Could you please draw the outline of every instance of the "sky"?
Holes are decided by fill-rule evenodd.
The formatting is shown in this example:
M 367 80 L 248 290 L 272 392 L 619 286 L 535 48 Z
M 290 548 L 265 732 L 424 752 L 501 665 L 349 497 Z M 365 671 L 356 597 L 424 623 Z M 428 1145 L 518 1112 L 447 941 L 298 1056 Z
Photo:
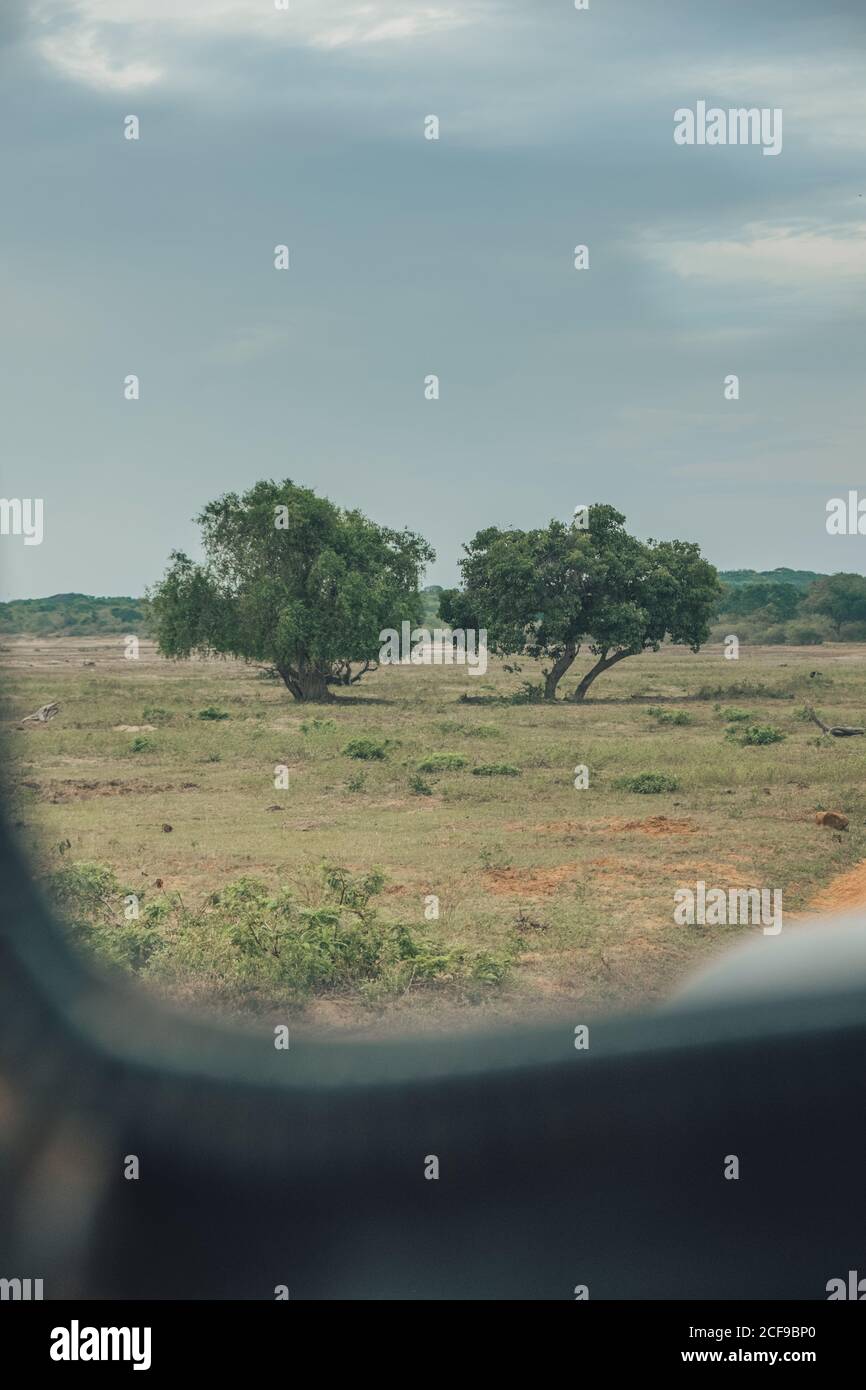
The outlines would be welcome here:
M 866 9 L 861 0 L 680 0 L 589 0 L 521 0 L 290 0 L 286 11 L 270 0 L 5 0 L 0 11 L 2 456 L 0 495 L 44 499 L 43 543 L 0 534 L 0 598 L 42 597 L 57 592 L 139 595 L 161 576 L 174 548 L 199 556 L 196 515 L 207 501 L 263 478 L 290 478 L 390 526 L 420 531 L 438 552 L 425 582 L 454 583 L 462 545 L 484 525 L 534 527 L 592 501 L 617 505 L 638 537 L 693 539 L 719 568 L 866 570 L 866 537 L 827 535 L 826 502 L 862 487 L 866 294 Z M 759 146 L 675 144 L 675 110 L 708 106 L 782 109 L 783 149 L 768 158 Z M 289 246 L 290 269 L 274 269 L 274 246 Z M 589 268 L 574 269 L 575 245 L 589 246 Z M 139 376 L 140 399 L 124 399 L 127 375 Z M 739 400 L 724 399 L 727 375 L 739 376 Z M 439 376 L 439 399 L 425 400 L 425 377 Z M 123 138 L 127 116 L 138 116 L 139 140 Z M 439 118 L 439 140 L 425 139 L 427 116 Z

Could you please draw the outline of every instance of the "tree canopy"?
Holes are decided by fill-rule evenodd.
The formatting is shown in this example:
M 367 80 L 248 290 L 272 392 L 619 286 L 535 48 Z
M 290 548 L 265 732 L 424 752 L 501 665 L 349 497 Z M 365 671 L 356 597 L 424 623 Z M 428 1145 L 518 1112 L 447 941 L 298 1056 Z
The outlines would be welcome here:
M 207 505 L 199 516 L 206 561 L 199 565 L 181 552 L 173 552 L 167 573 L 150 595 L 158 646 L 163 655 L 222 654 L 272 664 L 297 700 L 330 699 L 330 685 L 353 683 L 376 665 L 382 629 L 417 620 L 422 612 L 418 589 L 422 569 L 435 555 L 425 540 L 416 534 L 382 527 L 355 510 L 342 510 L 309 489 L 287 481 L 260 481 L 244 494 L 228 493 Z
M 697 651 L 707 636 L 720 591 L 717 573 L 694 543 L 678 541 L 643 543 L 626 533 L 624 515 L 606 503 L 589 508 L 589 526 L 584 530 L 552 520 L 546 528 L 526 531 L 485 528 L 468 544 L 461 566 L 463 587 L 442 592 L 439 612 L 448 621 L 463 627 L 486 628 L 489 648 L 501 654 L 522 654 L 552 662 L 545 674 L 545 699 L 555 699 L 558 684 L 584 646 L 597 659 L 570 697 L 580 702 L 598 675 L 626 657 L 648 649 L 657 650 L 666 636 Z
M 843 624 L 866 624 L 866 578 L 859 574 L 841 572 L 818 579 L 809 591 L 801 606 L 801 611 L 813 613 L 826 617 L 836 630 L 836 635 L 840 637 Z
M 722 600 L 722 611 L 735 617 L 755 617 L 768 622 L 783 622 L 795 617 L 805 592 L 792 583 L 759 580 L 738 585 L 725 585 Z

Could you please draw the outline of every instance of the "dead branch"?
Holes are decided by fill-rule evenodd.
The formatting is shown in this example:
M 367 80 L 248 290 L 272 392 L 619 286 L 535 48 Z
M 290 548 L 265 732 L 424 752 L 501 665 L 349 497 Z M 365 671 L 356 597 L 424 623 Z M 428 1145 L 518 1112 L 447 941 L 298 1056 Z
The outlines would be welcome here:
M 42 706 L 32 714 L 23 718 L 19 723 L 24 724 L 31 722 L 40 723 L 46 723 L 54 717 L 59 711 L 59 703 L 49 703 Z
M 820 727 L 825 735 L 829 735 L 837 737 L 844 737 L 862 735 L 866 734 L 866 728 L 857 726 L 828 726 L 820 719 L 812 708 L 807 706 L 806 709 L 810 719 Z

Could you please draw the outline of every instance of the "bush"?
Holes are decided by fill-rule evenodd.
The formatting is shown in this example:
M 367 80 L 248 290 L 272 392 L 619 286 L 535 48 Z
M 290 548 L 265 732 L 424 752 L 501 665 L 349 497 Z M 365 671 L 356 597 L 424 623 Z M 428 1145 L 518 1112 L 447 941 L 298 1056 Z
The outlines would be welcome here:
M 472 769 L 473 775 L 480 776 L 507 776 L 511 777 L 521 775 L 521 770 L 515 766 L 505 763 L 493 763 L 491 764 L 482 764 Z
M 375 870 L 362 875 L 331 864 L 322 867 L 317 892 L 301 905 L 287 886 L 271 892 L 265 884 L 246 876 L 228 884 L 197 910 L 187 910 L 178 895 L 162 896 L 143 908 L 139 922 L 124 923 L 122 890 L 110 868 L 80 863 L 52 876 L 49 887 L 54 900 L 76 942 L 99 959 L 166 983 L 193 984 L 205 977 L 217 997 L 271 1002 L 276 998 L 303 998 L 329 992 L 356 992 L 368 999 L 425 984 L 472 990 L 499 984 L 507 976 L 517 949 L 516 939 L 501 953 L 450 947 L 405 924 L 382 920 L 370 901 L 383 891 L 384 875 Z
M 380 761 L 385 760 L 388 741 L 381 742 L 368 738 L 357 738 L 349 741 L 342 751 L 344 755 L 357 759 L 369 761 Z
M 133 741 L 130 747 L 130 752 L 134 754 L 149 751 L 154 747 L 152 740 L 144 736 L 137 736 Z
M 212 706 L 200 710 L 197 717 L 202 720 L 216 721 L 227 720 L 231 716 L 226 712 L 221 711 Z
M 419 764 L 418 771 L 422 773 L 435 773 L 460 770 L 467 765 L 468 759 L 460 754 L 444 752 L 430 755 Z
M 409 776 L 409 787 L 412 792 L 417 795 L 429 796 L 433 794 L 433 788 L 429 782 L 423 777 L 420 771 L 416 771 Z
M 648 708 L 648 713 L 656 718 L 657 722 L 661 725 L 676 726 L 684 726 L 692 724 L 691 716 L 684 711 L 669 711 L 657 706 L 652 706 Z
M 301 730 L 304 734 L 329 732 L 337 728 L 336 720 L 330 719 L 314 718 L 301 723 Z
M 142 971 L 165 944 L 146 912 L 135 920 L 126 920 L 125 911 L 131 890 L 122 888 L 111 868 L 85 862 L 69 865 L 48 877 L 47 885 L 48 893 L 64 923 L 75 946 L 109 966 L 136 972 Z
M 657 794 L 665 792 L 673 792 L 679 790 L 679 784 L 677 780 L 665 774 L 654 772 L 644 772 L 633 776 L 623 777 L 617 780 L 614 785 L 619 789 L 641 794 Z
M 544 687 L 540 684 L 524 681 L 517 692 L 512 693 L 509 698 L 509 702 L 514 705 L 535 704 L 542 703 L 544 699 Z
M 142 722 L 157 725 L 167 723 L 172 717 L 172 713 L 160 707 L 146 707 L 142 713 Z
M 768 725 L 750 725 L 746 727 L 737 735 L 735 729 L 730 732 L 736 736 L 739 743 L 743 746 L 758 746 L 776 743 L 784 740 L 786 735 L 775 726 Z
M 804 621 L 794 621 L 787 624 L 787 641 L 793 645 L 822 645 L 827 635 L 821 628 L 812 623 Z
M 735 707 L 722 708 L 719 704 L 715 704 L 714 708 L 721 718 L 729 723 L 743 722 L 747 721 L 752 717 L 749 712 Z
M 346 785 L 346 789 L 350 792 L 355 793 L 363 791 L 366 785 L 366 773 L 359 770 L 351 775 L 347 780 Z

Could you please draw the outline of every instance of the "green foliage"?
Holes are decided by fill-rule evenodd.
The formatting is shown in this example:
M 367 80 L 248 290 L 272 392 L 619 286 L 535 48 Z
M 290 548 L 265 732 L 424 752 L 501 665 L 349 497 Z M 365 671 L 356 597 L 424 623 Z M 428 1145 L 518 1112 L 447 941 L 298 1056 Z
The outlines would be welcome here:
M 153 741 L 145 736 L 137 736 L 132 742 L 130 746 L 130 752 L 136 754 L 149 751 L 153 749 L 154 745 Z
M 729 731 L 731 736 L 735 737 L 737 742 L 744 746 L 759 746 L 782 742 L 787 736 L 775 726 L 767 725 L 748 725 L 740 731 L 733 729 Z
M 172 713 L 161 707 L 146 707 L 142 713 L 142 722 L 157 725 L 167 724 L 172 718 Z
M 519 689 L 509 696 L 509 703 L 515 705 L 538 704 L 544 700 L 544 686 L 527 681 L 523 681 Z
M 760 644 L 817 645 L 827 640 L 866 641 L 866 578 L 853 572 L 828 575 L 782 569 L 760 575 L 752 571 L 722 572 L 723 591 L 719 606 L 719 623 L 713 634 L 719 640 L 733 628 L 742 640 Z
M 757 615 L 766 622 L 783 622 L 794 617 L 803 596 L 803 591 L 794 584 L 765 580 L 759 580 L 734 587 L 726 587 L 721 600 L 721 608 L 724 613 L 733 617 Z
M 791 585 L 804 592 L 818 579 L 824 577 L 817 572 L 791 569 L 784 567 L 779 567 L 771 571 L 758 572 L 752 569 L 721 571 L 719 577 L 726 588 L 752 584 L 761 581 L 779 585 Z
M 437 773 L 460 770 L 467 765 L 468 760 L 464 755 L 447 752 L 443 752 L 430 755 L 420 762 L 418 769 L 420 773 Z
M 472 774 L 476 776 L 504 776 L 513 777 L 521 775 L 521 770 L 513 765 L 505 763 L 493 763 L 479 765 L 472 769 Z
M 111 868 L 85 862 L 68 865 L 50 876 L 46 886 L 75 946 L 109 966 L 136 972 L 143 970 L 165 944 L 154 927 L 153 917 L 144 911 L 137 920 L 126 920 L 124 898 L 132 891 L 121 887 Z
M 801 613 L 825 617 L 834 627 L 837 637 L 841 637 L 843 624 L 866 624 L 866 576 L 854 573 L 839 573 L 820 578 L 811 588 L 801 605 Z
M 686 726 L 692 723 L 691 716 L 684 711 L 669 711 L 657 706 L 649 706 L 648 713 L 655 718 L 658 724 L 668 726 Z
M 329 719 L 314 718 L 301 723 L 301 731 L 305 734 L 313 734 L 326 733 L 335 730 L 337 727 L 336 721 Z
M 679 790 L 679 782 L 674 778 L 658 772 L 645 772 L 632 776 L 628 776 L 618 779 L 614 784 L 617 788 L 640 794 L 657 794 Z
M 526 531 L 485 528 L 468 544 L 461 564 L 463 589 L 442 591 L 439 612 L 453 626 L 487 629 L 489 649 L 501 654 L 521 654 L 551 661 L 544 697 L 553 700 L 558 683 L 583 645 L 606 665 L 646 649 L 657 650 L 666 637 L 697 650 L 709 635 L 709 620 L 716 607 L 720 591 L 715 568 L 702 558 L 696 544 L 677 541 L 641 543 L 626 533 L 623 515 L 609 504 L 591 506 L 587 531 L 552 520 L 545 529 Z
M 723 707 L 718 703 L 713 707 L 720 718 L 729 723 L 745 722 L 749 721 L 752 717 L 749 712 L 735 707 Z
M 806 646 L 823 644 L 827 634 L 818 622 L 804 619 L 794 621 L 786 625 L 786 640 L 789 644 Z
M 387 748 L 390 740 L 380 741 L 364 737 L 359 737 L 349 741 L 342 751 L 344 755 L 360 760 L 371 761 L 382 761 L 386 759 Z
M 198 711 L 197 717 L 202 720 L 211 721 L 220 721 L 229 719 L 230 715 L 227 712 L 221 711 L 212 706 L 209 706 Z
M 346 782 L 346 788 L 349 792 L 354 793 L 362 792 L 366 786 L 366 773 L 360 770 L 350 775 Z
M 432 585 L 424 588 L 420 591 L 421 615 L 421 625 L 429 627 L 439 622 L 439 602 L 443 589 L 441 585 Z
M 419 577 L 424 564 L 435 556 L 428 544 L 416 534 L 378 526 L 356 510 L 344 511 L 309 489 L 285 482 L 261 481 L 243 494 L 229 493 L 207 505 L 199 516 L 206 558 L 202 566 L 174 551 L 168 572 L 150 594 L 160 652 L 171 657 L 216 653 L 272 664 L 296 699 L 328 699 L 328 686 L 352 680 L 351 663 L 375 663 L 381 647 L 380 631 L 420 619 Z
M 408 781 L 409 787 L 414 795 L 429 796 L 433 794 L 433 787 L 422 774 L 420 770 L 416 770 L 410 774 Z
M 255 878 L 241 877 L 215 893 L 199 911 L 188 910 L 178 895 L 165 895 L 142 907 L 140 921 L 128 923 L 123 920 L 123 892 L 112 870 L 94 864 L 76 864 L 52 875 L 50 893 L 75 943 L 103 963 L 159 980 L 183 982 L 207 975 L 217 995 L 233 999 L 277 996 L 302 999 L 330 992 L 355 993 L 369 1000 L 417 985 L 438 985 L 470 992 L 502 984 L 513 962 L 517 941 L 500 953 L 449 947 L 404 924 L 382 920 L 371 904 L 386 882 L 380 870 L 359 874 L 337 865 L 323 865 L 316 902 L 301 905 L 288 887 L 273 892 Z
M 149 606 L 146 600 L 122 597 L 96 597 L 74 593 L 67 593 L 39 599 L 16 600 L 0 604 L 0 635 L 71 636 L 77 637 L 135 633 L 140 636 L 148 634 L 150 621 Z

